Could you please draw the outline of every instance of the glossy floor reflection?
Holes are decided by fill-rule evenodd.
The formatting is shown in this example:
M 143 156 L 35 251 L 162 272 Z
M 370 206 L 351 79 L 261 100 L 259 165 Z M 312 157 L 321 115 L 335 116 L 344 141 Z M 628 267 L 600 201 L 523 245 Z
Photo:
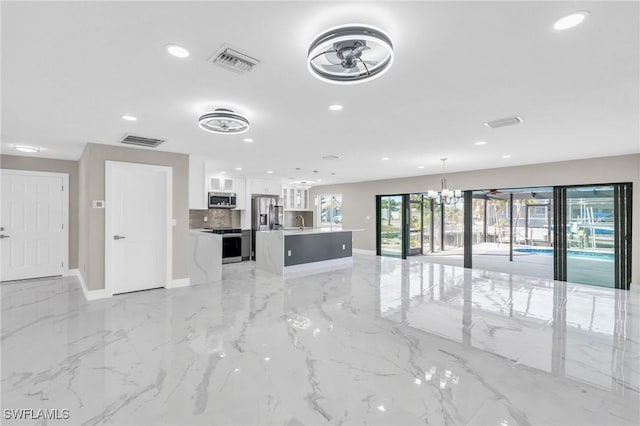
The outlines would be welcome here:
M 355 254 L 353 267 L 315 274 L 281 277 L 255 271 L 251 262 L 223 266 L 223 282 L 170 290 L 159 289 L 86 303 L 75 277 L 0 285 L 2 300 L 2 408 L 70 409 L 71 419 L 47 424 L 309 424 L 459 424 L 496 425 L 639 424 L 640 395 L 639 291 L 627 292 L 421 262 Z M 43 424 L 34 422 L 4 420 L 4 424 Z

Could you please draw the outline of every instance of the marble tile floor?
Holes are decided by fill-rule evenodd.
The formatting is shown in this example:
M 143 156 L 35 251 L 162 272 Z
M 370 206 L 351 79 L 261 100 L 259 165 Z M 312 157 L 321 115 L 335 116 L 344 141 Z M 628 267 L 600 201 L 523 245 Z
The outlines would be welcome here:
M 75 277 L 1 284 L 1 358 L 2 424 L 145 425 L 255 425 L 259 424 L 314 425 L 335 424 L 428 425 L 637 425 L 640 421 L 640 292 L 634 288 L 629 292 L 424 262 L 355 254 L 353 267 L 312 274 L 283 277 L 255 270 L 253 262 L 223 265 L 223 281 L 170 290 L 158 289 L 86 302 Z M 6 409 L 69 409 L 69 420 L 7 420 Z

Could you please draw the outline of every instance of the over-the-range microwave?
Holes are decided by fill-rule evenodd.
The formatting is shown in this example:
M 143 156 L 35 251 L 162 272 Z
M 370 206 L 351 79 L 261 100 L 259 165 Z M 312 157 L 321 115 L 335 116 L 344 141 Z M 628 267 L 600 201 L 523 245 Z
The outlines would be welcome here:
M 236 208 L 236 193 L 228 193 L 208 192 L 208 208 Z

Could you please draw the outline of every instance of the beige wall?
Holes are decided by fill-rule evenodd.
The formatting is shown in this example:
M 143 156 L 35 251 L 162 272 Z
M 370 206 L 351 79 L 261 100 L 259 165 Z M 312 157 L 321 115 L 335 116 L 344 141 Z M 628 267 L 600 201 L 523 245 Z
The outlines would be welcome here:
M 63 173 L 69 174 L 69 204 L 68 208 L 69 212 L 69 268 L 72 269 L 78 268 L 78 244 L 79 228 L 78 224 L 79 180 L 78 164 L 76 161 L 62 160 L 58 160 L 27 156 L 0 155 L 0 168 L 6 169 L 32 171 Z
M 80 221 L 79 234 L 79 267 L 88 288 L 92 290 L 104 288 L 105 254 L 105 209 L 91 209 L 91 200 L 105 200 L 105 160 L 168 166 L 173 168 L 173 216 L 177 224 L 173 228 L 173 279 L 181 279 L 188 278 L 188 231 L 189 227 L 188 192 L 188 156 L 183 154 L 98 144 L 87 144 L 79 163 L 80 188 L 79 193 L 79 217 Z
M 530 165 L 447 174 L 448 187 L 464 190 L 581 184 L 633 182 L 633 211 L 632 218 L 634 230 L 632 237 L 632 282 L 640 285 L 640 154 Z M 440 188 L 440 174 L 414 177 L 313 187 L 310 193 L 312 201 L 318 194 L 333 193 L 341 193 L 343 197 L 343 228 L 364 229 L 364 232 L 354 232 L 354 248 L 369 250 L 375 250 L 375 195 L 420 192 Z

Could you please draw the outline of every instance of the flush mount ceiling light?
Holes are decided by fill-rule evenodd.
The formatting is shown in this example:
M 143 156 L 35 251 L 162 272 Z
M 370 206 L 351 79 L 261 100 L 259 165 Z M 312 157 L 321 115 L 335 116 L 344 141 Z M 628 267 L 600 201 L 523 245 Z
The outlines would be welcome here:
M 16 150 L 22 152 L 30 153 L 34 153 L 39 152 L 41 148 L 37 146 L 31 145 L 18 144 L 14 144 L 13 147 Z
M 367 25 L 351 24 L 330 29 L 316 37 L 310 44 L 307 60 L 309 71 L 316 77 L 324 81 L 337 84 L 351 84 L 363 82 L 379 77 L 389 69 L 393 62 L 393 47 L 391 39 L 381 30 Z
M 166 46 L 166 49 L 168 53 L 177 58 L 184 59 L 182 58 L 187 58 L 190 54 L 188 50 L 183 47 L 178 45 L 171 44 Z
M 553 26 L 554 29 L 560 31 L 572 28 L 582 23 L 590 14 L 590 12 L 585 10 L 575 11 L 562 17 L 555 22 Z
M 330 105 L 329 108 L 332 111 L 341 111 L 343 108 L 343 106 L 338 104 L 332 104 L 334 105 Z
M 243 116 L 232 111 L 231 109 L 220 108 L 211 112 L 205 113 L 198 118 L 199 125 L 202 129 L 213 133 L 226 134 L 235 134 L 245 132 L 249 130 L 249 121 Z
M 324 160 L 328 161 L 337 160 L 341 159 L 341 157 L 337 155 L 325 155 L 321 157 Z
M 137 121 L 137 117 L 129 115 L 123 115 L 120 117 L 124 120 L 129 121 Z
M 524 121 L 521 117 L 517 116 L 513 116 L 485 122 L 484 125 L 490 128 L 496 128 L 508 126 L 522 123 Z

